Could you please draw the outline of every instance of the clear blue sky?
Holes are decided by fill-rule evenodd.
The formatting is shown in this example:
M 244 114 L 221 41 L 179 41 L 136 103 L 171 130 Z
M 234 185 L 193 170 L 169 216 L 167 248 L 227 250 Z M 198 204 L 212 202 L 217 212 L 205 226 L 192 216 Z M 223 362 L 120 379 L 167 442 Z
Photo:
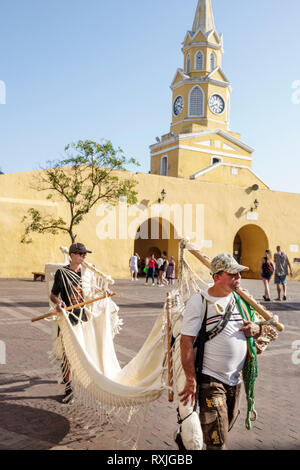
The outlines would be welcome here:
M 0 167 L 6 173 L 28 171 L 44 166 L 46 161 L 61 157 L 65 144 L 80 139 L 110 139 L 115 146 L 120 146 L 128 156 L 137 158 L 141 164 L 139 171 L 148 172 L 150 168 L 149 145 L 155 142 L 155 137 L 168 132 L 171 120 L 171 83 L 177 68 L 183 65 L 181 47 L 186 31 L 192 27 L 197 0 L 113 0 L 109 1 L 95 0 L 2 0 L 0 7 L 0 79 L 6 83 L 6 105 L 0 105 Z M 223 69 L 233 88 L 231 107 L 231 130 L 242 133 L 242 141 L 254 148 L 253 171 L 274 190 L 293 192 L 299 192 L 300 160 L 300 104 L 292 104 L 293 82 L 300 79 L 300 0 L 212 0 L 217 31 L 223 33 L 225 50 Z

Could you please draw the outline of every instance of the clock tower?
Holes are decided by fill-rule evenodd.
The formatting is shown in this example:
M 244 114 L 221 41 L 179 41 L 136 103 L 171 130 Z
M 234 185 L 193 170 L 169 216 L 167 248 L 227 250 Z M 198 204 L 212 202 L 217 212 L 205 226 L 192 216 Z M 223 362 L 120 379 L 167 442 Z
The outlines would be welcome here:
M 210 0 L 199 0 L 197 7 L 192 29 L 186 33 L 182 47 L 183 59 L 183 68 L 177 68 L 171 87 L 173 98 L 171 132 L 178 134 L 184 133 L 197 132 L 218 127 L 224 130 L 229 130 L 229 115 L 231 86 L 222 69 L 223 45 L 223 37 L 216 31 L 211 2 Z
M 217 32 L 214 19 L 211 0 L 198 0 L 192 29 L 187 32 L 182 44 L 183 62 L 183 67 L 177 69 L 170 87 L 172 91 L 172 106 L 170 132 L 156 138 L 157 143 L 150 146 L 151 156 L 151 173 L 193 179 L 197 178 L 217 182 L 226 182 L 239 185 L 246 179 L 234 177 L 241 174 L 242 168 L 251 171 L 253 149 L 241 142 L 239 133 L 231 132 L 229 123 L 230 113 L 230 98 L 232 90 L 231 85 L 222 68 L 222 61 L 224 52 L 223 43 L 223 36 Z

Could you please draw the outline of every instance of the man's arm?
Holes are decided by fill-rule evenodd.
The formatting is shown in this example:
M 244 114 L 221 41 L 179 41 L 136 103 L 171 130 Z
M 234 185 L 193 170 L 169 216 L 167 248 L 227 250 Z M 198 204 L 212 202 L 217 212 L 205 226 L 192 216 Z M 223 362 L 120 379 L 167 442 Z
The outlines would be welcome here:
M 252 337 L 256 338 L 260 336 L 261 332 L 261 328 L 259 324 L 258 326 L 256 323 L 244 320 L 243 319 L 244 325 L 244 327 L 240 328 L 239 332 L 240 331 L 243 331 L 246 337 Z
M 195 359 L 193 344 L 195 339 L 195 337 L 185 335 L 181 335 L 180 341 L 181 353 L 181 359 L 184 372 L 186 377 L 186 381 L 184 389 L 178 394 L 183 405 L 187 405 L 190 399 L 191 401 L 191 406 L 194 406 L 197 387 L 197 382 L 194 363 Z
M 64 302 L 58 297 L 52 293 L 50 295 L 50 299 L 56 306 L 57 311 L 61 311 L 61 307 L 66 308 L 66 306 Z
M 58 269 L 55 274 L 54 281 L 52 288 L 52 290 L 50 296 L 50 300 L 56 305 L 57 311 L 61 311 L 62 306 L 64 309 L 66 306 L 59 296 L 61 291 L 61 274 L 59 269 Z

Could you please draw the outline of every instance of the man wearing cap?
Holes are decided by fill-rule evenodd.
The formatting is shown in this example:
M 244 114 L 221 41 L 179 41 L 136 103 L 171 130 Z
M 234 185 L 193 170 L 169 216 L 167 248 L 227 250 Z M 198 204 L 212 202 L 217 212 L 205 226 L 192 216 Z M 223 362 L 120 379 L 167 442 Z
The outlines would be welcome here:
M 55 304 L 57 311 L 61 311 L 61 309 L 80 303 L 84 301 L 82 287 L 81 270 L 81 266 L 87 254 L 92 252 L 87 250 L 84 244 L 80 243 L 74 243 L 69 247 L 69 252 L 71 260 L 70 264 L 58 269 L 55 274 L 54 281 L 50 297 L 51 301 Z M 87 321 L 87 317 L 84 311 L 79 308 L 68 311 L 69 319 L 72 325 L 76 325 L 78 322 L 79 316 L 82 321 Z M 66 386 L 65 396 L 63 400 L 66 404 L 68 402 L 72 392 L 71 388 Z M 65 382 L 69 384 L 71 376 L 69 367 L 68 367 L 64 377 Z
M 249 269 L 239 264 L 231 255 L 223 253 L 215 257 L 211 263 L 211 273 L 215 283 L 205 291 L 193 295 L 188 301 L 184 312 L 181 333 L 181 359 L 186 378 L 185 388 L 178 394 L 183 405 L 195 405 L 195 400 L 199 399 L 200 417 L 204 439 L 207 450 L 225 450 L 227 446 L 227 440 L 228 432 L 232 427 L 239 413 L 239 405 L 241 385 L 241 373 L 248 355 L 248 341 L 254 342 L 253 338 L 259 336 L 262 328 L 251 321 L 245 320 L 237 294 L 233 294 L 240 286 L 241 272 Z M 197 359 L 195 364 L 194 342 L 197 336 Z M 198 396 L 196 396 L 198 386 Z

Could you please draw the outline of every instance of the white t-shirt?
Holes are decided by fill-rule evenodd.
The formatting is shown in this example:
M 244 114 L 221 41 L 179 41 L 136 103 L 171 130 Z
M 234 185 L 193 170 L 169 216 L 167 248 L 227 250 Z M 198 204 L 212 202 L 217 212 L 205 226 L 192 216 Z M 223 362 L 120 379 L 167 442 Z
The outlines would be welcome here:
M 233 312 L 229 321 L 224 329 L 216 336 L 211 340 L 206 342 L 204 351 L 203 366 L 202 372 L 219 380 L 228 385 L 233 386 L 241 382 L 241 373 L 247 354 L 247 339 L 243 332 L 238 330 L 244 326 L 243 319 L 236 303 Z M 202 297 L 200 293 L 195 293 L 189 300 L 186 305 L 183 315 L 181 334 L 196 337 L 201 327 L 202 321 Z M 203 294 L 207 301 L 207 322 L 206 331 L 212 330 L 220 320 L 225 313 L 226 308 L 233 294 L 226 297 L 218 298 L 209 296 L 208 292 L 204 290 Z M 215 303 L 219 304 L 222 308 L 223 313 L 219 313 L 216 308 Z

